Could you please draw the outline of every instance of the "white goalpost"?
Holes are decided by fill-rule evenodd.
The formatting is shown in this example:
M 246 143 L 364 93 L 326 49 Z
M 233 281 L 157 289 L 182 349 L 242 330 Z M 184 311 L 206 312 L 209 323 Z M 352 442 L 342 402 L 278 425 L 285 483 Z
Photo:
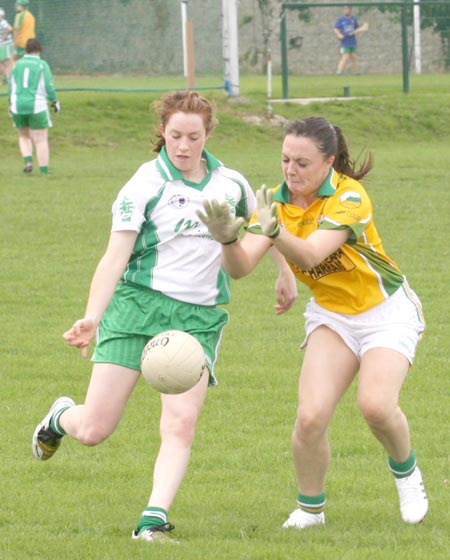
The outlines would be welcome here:
M 238 38 L 238 17 L 237 0 L 222 0 L 222 48 L 224 67 L 224 86 L 227 92 L 231 96 L 239 96 L 239 61 Z M 194 50 L 194 29 L 192 20 L 189 19 L 188 10 L 188 6 L 189 0 L 181 0 L 180 4 L 181 10 L 182 41 L 183 49 L 183 72 L 186 79 L 188 88 L 194 88 L 195 61 Z
M 222 8 L 223 24 L 222 31 L 223 49 L 225 87 L 230 96 L 239 96 L 239 60 L 238 37 L 238 17 L 237 0 L 222 0 Z

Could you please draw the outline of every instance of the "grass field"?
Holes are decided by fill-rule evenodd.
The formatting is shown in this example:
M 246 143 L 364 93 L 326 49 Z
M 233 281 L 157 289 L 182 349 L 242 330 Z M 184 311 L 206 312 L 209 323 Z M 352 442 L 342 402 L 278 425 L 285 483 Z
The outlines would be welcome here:
M 270 262 L 264 261 L 251 276 L 234 283 L 229 322 L 216 371 L 221 385 L 211 390 L 199 424 L 190 468 L 170 514 L 181 544 L 161 547 L 132 542 L 129 536 L 149 496 L 153 459 L 158 447 L 159 396 L 140 381 L 117 432 L 99 447 L 88 449 L 67 438 L 54 460 L 40 464 L 32 457 L 30 443 L 33 429 L 55 397 L 66 394 L 80 402 L 84 397 L 91 366 L 63 342 L 61 335 L 83 313 L 90 279 L 109 237 L 111 205 L 119 189 L 141 163 L 153 157 L 150 147 L 155 121 L 148 108 L 157 93 L 60 91 L 61 109 L 50 132 L 51 175 L 24 176 L 15 133 L 8 118 L 6 97 L 0 97 L 0 220 L 1 224 L 0 323 L 2 358 L 0 365 L 0 557 L 5 560 L 48 558 L 105 560 L 146 558 L 196 560 L 382 560 L 448 559 L 450 546 L 449 360 L 450 192 L 449 148 L 450 76 L 422 80 L 406 97 L 401 91 L 401 79 L 387 89 L 389 81 L 362 76 L 351 92 L 365 99 L 300 106 L 291 102 L 274 105 L 274 112 L 288 119 L 319 113 L 343 128 L 355 155 L 369 148 L 375 155 L 375 167 L 366 184 L 374 202 L 377 225 L 389 255 L 396 260 L 423 301 L 428 328 L 400 400 L 411 425 L 412 442 L 424 474 L 430 501 L 430 513 L 420 526 L 406 526 L 400 519 L 394 482 L 386 467 L 386 456 L 358 415 L 353 386 L 338 408 L 330 430 L 332 461 L 327 484 L 327 527 L 299 532 L 279 528 L 294 506 L 297 491 L 290 452 L 290 435 L 296 409 L 296 393 L 301 357 L 298 347 L 303 335 L 303 307 L 309 296 L 303 288 L 291 313 L 276 318 L 272 310 L 275 274 Z M 256 188 L 263 182 L 274 185 L 280 178 L 281 127 L 248 124 L 243 117 L 263 116 L 266 108 L 265 79 L 242 78 L 240 100 L 229 100 L 221 90 L 205 91 L 217 106 L 220 123 L 207 147 L 225 163 L 242 171 Z M 55 77 L 56 87 L 149 87 L 141 81 Z M 292 84 L 292 95 L 306 97 L 333 95 L 328 79 L 304 79 Z M 151 79 L 152 87 L 164 87 L 164 81 Z M 168 80 L 169 87 L 183 87 L 183 83 Z M 347 84 L 335 82 L 336 95 Z

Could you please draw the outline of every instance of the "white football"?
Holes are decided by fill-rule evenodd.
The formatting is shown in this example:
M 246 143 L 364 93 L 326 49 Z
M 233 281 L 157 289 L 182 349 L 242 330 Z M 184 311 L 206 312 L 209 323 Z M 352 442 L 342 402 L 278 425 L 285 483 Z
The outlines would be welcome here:
M 151 339 L 144 348 L 141 359 L 141 370 L 145 379 L 153 388 L 162 393 L 171 394 L 183 393 L 196 385 L 202 376 L 205 369 L 206 362 L 204 350 L 196 338 L 189 334 L 178 330 L 171 330 L 160 333 Z

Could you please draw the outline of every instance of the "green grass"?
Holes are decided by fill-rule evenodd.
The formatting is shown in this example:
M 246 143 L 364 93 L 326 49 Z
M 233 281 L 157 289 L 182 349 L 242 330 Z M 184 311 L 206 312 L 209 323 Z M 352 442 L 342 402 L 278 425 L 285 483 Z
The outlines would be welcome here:
M 55 397 L 66 393 L 79 402 L 83 399 L 92 366 L 64 344 L 61 335 L 83 313 L 91 276 L 109 236 L 111 205 L 117 192 L 141 162 L 153 157 L 149 144 L 156 123 L 148 108 L 158 94 L 60 91 L 61 109 L 50 132 L 52 173 L 47 177 L 23 176 L 16 135 L 8 120 L 6 98 L 0 98 L 0 181 L 1 203 L 0 331 L 2 335 L 0 438 L 0 548 L 2 560 L 19 560 L 35 558 L 96 559 L 146 558 L 200 560 L 389 559 L 447 559 L 450 521 L 448 375 L 450 363 L 448 349 L 450 196 L 448 159 L 450 108 L 448 83 L 418 87 L 407 96 L 396 90 L 382 95 L 382 85 L 364 76 L 366 99 L 304 106 L 289 103 L 273 106 L 276 113 L 288 118 L 320 113 L 342 127 L 355 154 L 368 147 L 375 154 L 375 166 L 367 184 L 375 205 L 376 221 L 389 255 L 397 261 L 424 302 L 428 329 L 400 400 L 411 425 L 412 443 L 420 461 L 430 499 L 430 512 L 421 526 L 406 526 L 400 519 L 394 485 L 386 467 L 386 457 L 357 413 L 354 385 L 340 404 L 330 429 L 332 460 L 327 485 L 327 528 L 302 532 L 280 530 L 280 525 L 295 505 L 296 488 L 290 451 L 290 434 L 296 410 L 296 395 L 301 356 L 298 347 L 303 335 L 303 307 L 309 295 L 303 287 L 291 313 L 277 318 L 272 311 L 275 274 L 269 261 L 263 261 L 251 276 L 234 283 L 230 323 L 226 330 L 217 369 L 220 386 L 211 390 L 199 424 L 190 467 L 170 514 L 182 545 L 151 548 L 128 538 L 150 492 L 152 463 L 158 447 L 159 396 L 140 381 L 117 432 L 101 446 L 88 450 L 68 438 L 52 462 L 39 465 L 31 455 L 30 440 L 34 427 Z M 280 178 L 281 127 L 248 125 L 242 117 L 265 114 L 265 80 L 254 77 L 241 80 L 242 99 L 230 101 L 221 90 L 206 93 L 217 106 L 220 123 L 207 147 L 227 164 L 243 171 L 255 187 L 264 182 L 275 184 Z M 326 81 L 300 80 L 311 97 L 326 93 Z M 70 78 L 55 79 L 63 87 Z

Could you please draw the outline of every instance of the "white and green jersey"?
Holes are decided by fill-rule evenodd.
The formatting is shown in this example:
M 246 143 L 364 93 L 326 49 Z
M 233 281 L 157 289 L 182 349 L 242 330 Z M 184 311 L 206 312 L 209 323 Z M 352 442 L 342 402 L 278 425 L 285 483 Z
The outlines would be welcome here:
M 51 71 L 47 62 L 41 59 L 39 55 L 34 55 L 26 54 L 15 63 L 11 76 L 9 95 L 10 99 L 10 108 L 12 113 L 22 115 L 35 114 L 48 110 L 48 101 L 52 102 L 56 100 L 56 94 Z
M 5 19 L 1 19 L 3 20 L 0 20 L 0 47 L 2 47 L 9 46 L 13 44 L 12 35 L 12 33 L 7 33 L 8 28 L 10 27 L 8 23 Z
M 233 214 L 248 219 L 256 207 L 255 196 L 248 182 L 240 173 L 226 167 L 209 152 L 204 151 L 202 155 L 206 162 L 208 174 L 200 184 L 190 182 L 170 163 L 164 146 L 157 158 L 142 165 L 121 190 L 112 208 L 113 218 L 112 231 L 132 230 L 139 233 L 127 267 L 123 275 L 123 281 L 158 291 L 174 299 L 189 303 L 210 306 L 229 302 L 229 278 L 221 266 L 221 245 L 213 239 L 205 225 L 200 221 L 194 211 L 203 210 L 203 201 L 216 199 L 219 203 L 227 201 Z

